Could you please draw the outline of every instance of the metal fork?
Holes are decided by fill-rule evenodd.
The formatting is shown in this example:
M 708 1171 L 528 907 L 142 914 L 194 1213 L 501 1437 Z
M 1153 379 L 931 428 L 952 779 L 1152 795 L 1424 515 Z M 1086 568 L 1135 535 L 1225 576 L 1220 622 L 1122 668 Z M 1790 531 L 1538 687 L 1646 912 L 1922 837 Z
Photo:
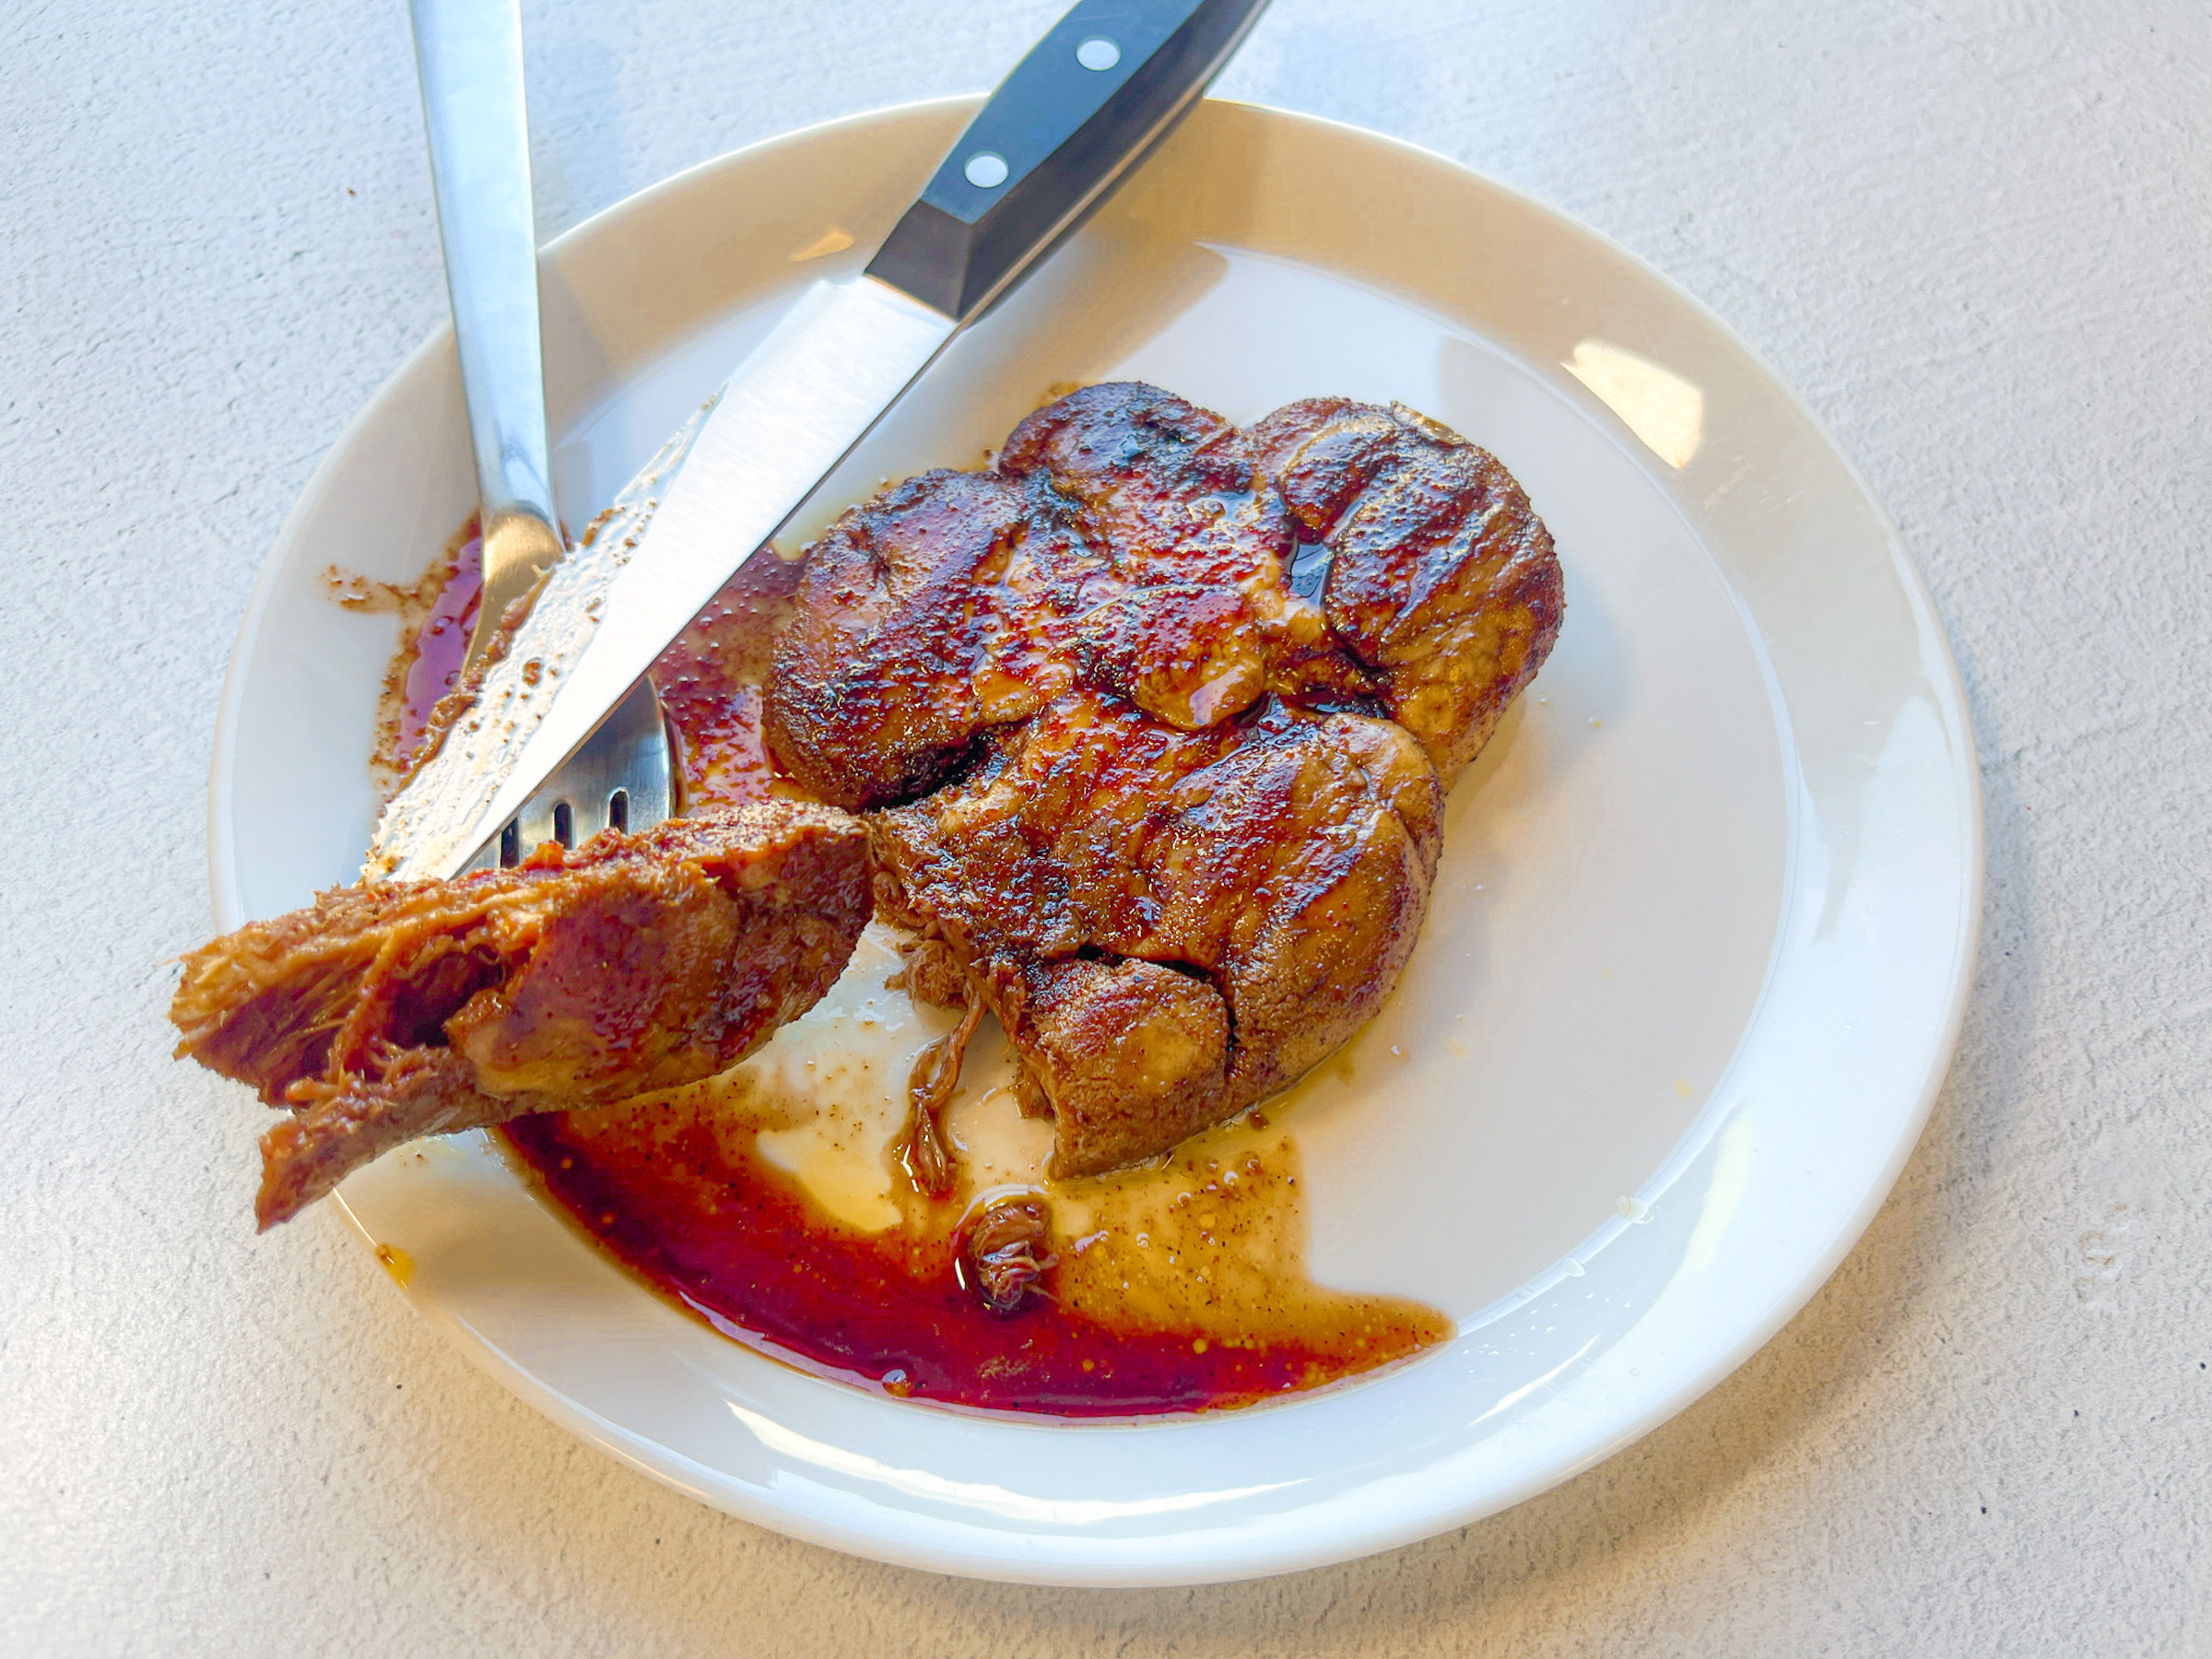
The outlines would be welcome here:
M 474 666 L 507 612 L 566 551 L 551 486 L 518 0 L 411 0 L 411 12 L 445 267 L 480 500 L 482 589 L 468 661 Z M 572 847 L 606 828 L 639 831 L 674 815 L 677 806 L 674 759 L 663 713 L 650 679 L 641 679 L 584 743 L 465 867 L 510 866 L 547 840 Z

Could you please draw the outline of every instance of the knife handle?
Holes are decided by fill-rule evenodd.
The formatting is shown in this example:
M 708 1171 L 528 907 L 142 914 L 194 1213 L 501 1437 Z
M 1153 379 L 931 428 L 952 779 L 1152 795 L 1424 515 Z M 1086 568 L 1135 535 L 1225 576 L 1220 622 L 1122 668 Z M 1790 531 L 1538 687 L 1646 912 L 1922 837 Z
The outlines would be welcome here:
M 969 126 L 919 198 L 898 222 L 867 268 L 869 273 L 961 323 L 971 319 L 1113 189 L 1129 170 L 1190 108 L 1262 12 L 1267 0 L 1080 0 L 1012 72 Z

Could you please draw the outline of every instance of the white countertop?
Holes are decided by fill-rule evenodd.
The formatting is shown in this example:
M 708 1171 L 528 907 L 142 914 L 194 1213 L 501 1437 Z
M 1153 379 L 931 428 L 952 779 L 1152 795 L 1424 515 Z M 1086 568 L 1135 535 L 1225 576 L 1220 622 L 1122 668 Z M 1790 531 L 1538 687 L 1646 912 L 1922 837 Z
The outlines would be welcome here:
M 1279 0 L 1218 90 L 1371 126 L 1446 152 L 1609 233 L 1707 303 L 1797 387 L 1862 469 L 1934 588 L 1973 699 L 1986 798 L 1990 883 L 1983 954 L 1957 1066 L 1897 1193 L 1828 1288 L 1737 1376 L 1643 1442 L 1551 1493 L 1457 1534 L 1368 1561 L 1256 1584 L 1149 1593 L 1016 1590 L 873 1566 L 710 1513 L 574 1441 L 467 1368 L 327 1213 L 257 1241 L 248 1214 L 258 1107 L 167 1056 L 168 959 L 206 935 L 203 782 L 219 679 L 256 567 L 319 454 L 445 307 L 403 5 L 61 4 L 0 15 L 0 461 L 20 598 L 0 617 L 0 761 L 14 798 L 0 835 L 0 897 L 16 982 L 0 1005 L 0 1088 L 11 1155 L 0 1166 L 0 1648 L 11 1653 L 2192 1653 L 2212 1651 L 2212 12 L 2183 4 L 1927 6 Z M 824 116 L 992 83 L 1060 8 L 1054 0 L 678 4 L 674 0 L 526 3 L 541 227 L 548 234 L 689 162 Z

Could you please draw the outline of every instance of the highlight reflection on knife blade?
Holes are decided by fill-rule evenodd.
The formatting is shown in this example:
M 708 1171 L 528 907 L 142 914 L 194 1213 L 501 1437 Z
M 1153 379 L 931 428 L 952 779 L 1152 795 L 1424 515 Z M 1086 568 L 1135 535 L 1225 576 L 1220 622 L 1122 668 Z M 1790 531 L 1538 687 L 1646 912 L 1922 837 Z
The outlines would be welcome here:
M 371 842 L 369 874 L 441 877 L 457 873 L 577 747 L 744 560 L 767 542 L 967 323 L 982 312 L 1108 194 L 1191 106 L 1252 26 L 1267 0 L 1081 0 L 1021 63 L 977 116 L 861 276 L 817 284 L 737 370 L 714 403 L 657 455 L 592 542 L 558 566 L 503 659 L 489 667 L 474 705 L 385 809 Z

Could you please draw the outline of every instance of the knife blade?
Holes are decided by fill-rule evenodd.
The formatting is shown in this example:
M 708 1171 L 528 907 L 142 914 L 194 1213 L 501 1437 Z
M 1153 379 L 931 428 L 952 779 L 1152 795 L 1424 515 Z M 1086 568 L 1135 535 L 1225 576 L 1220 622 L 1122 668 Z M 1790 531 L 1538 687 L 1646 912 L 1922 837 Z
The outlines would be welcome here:
M 1022 61 L 977 115 L 859 276 L 815 284 L 631 486 L 589 539 L 551 571 L 505 653 L 484 673 L 475 701 L 381 815 L 365 874 L 446 877 L 461 870 L 590 735 L 739 566 L 761 548 L 950 342 L 1094 209 L 1186 112 L 1254 24 L 1268 0 L 1081 0 Z

